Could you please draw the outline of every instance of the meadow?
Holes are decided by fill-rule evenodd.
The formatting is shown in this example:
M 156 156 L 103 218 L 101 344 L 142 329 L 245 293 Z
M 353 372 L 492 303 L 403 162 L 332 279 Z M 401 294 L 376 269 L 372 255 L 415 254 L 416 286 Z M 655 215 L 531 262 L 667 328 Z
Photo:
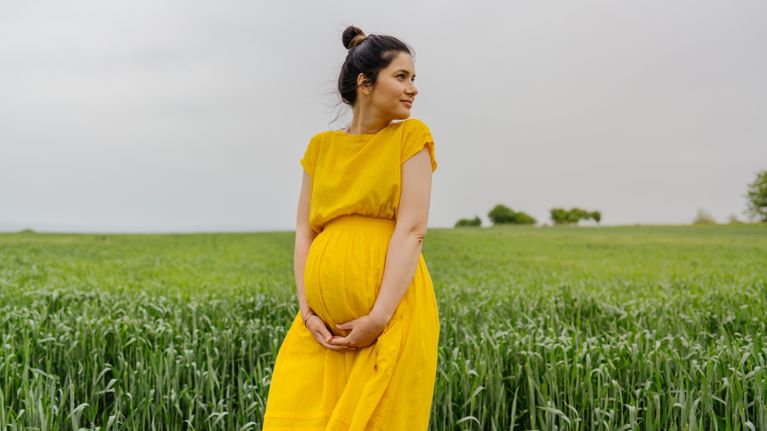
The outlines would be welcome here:
M 430 430 L 767 430 L 767 226 L 760 225 L 574 227 L 513 227 L 429 229 L 422 249 L 438 298 L 441 324 L 439 363 Z M 4 233 L 0 242 L 0 430 L 204 430 L 259 430 L 276 352 L 298 307 L 293 276 L 293 232 L 157 235 Z

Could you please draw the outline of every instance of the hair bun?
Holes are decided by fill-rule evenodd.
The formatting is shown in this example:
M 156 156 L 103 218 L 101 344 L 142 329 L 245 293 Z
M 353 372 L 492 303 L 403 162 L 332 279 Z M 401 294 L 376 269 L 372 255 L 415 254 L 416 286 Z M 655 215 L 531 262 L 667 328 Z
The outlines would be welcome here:
M 344 31 L 342 37 L 342 43 L 346 49 L 352 49 L 360 43 L 367 37 L 363 31 L 359 28 L 355 26 L 348 26 Z

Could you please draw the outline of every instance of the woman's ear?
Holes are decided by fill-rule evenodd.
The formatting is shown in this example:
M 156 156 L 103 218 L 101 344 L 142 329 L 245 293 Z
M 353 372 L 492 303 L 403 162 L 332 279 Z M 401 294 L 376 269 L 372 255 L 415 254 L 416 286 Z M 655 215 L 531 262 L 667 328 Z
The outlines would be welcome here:
M 371 94 L 370 93 L 370 88 L 369 81 L 363 73 L 360 73 L 357 78 L 357 86 L 367 95 Z

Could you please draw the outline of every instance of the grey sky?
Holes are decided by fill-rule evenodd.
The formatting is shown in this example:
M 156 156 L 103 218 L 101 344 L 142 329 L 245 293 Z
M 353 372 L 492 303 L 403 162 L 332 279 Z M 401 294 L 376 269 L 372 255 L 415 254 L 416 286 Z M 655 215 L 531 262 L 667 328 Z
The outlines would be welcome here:
M 424 120 L 433 131 L 438 168 L 434 175 L 429 227 L 450 227 L 460 218 L 478 216 L 487 224 L 487 211 L 500 202 L 549 223 L 549 208 L 577 206 L 603 212 L 603 224 L 691 222 L 698 208 L 705 208 L 722 222 L 732 213 L 743 219 L 746 186 L 760 169 L 767 169 L 767 3 L 760 1 L 670 1 L 434 2 L 225 2 L 134 0 L 121 2 L 0 2 L 0 230 L 36 229 L 81 232 L 128 232 L 293 229 L 301 175 L 299 160 L 310 137 L 318 131 L 343 127 L 350 116 L 348 109 L 336 123 L 335 81 L 346 52 L 339 38 L 346 25 L 359 25 L 365 32 L 396 35 L 414 47 L 418 93 L 412 116 Z

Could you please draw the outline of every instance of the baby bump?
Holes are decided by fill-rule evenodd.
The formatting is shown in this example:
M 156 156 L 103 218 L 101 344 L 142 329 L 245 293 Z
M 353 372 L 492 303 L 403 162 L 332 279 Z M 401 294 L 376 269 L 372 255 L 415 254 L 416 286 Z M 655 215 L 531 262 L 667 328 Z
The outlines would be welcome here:
M 335 327 L 336 324 L 352 320 L 368 314 L 375 303 L 383 275 L 391 229 L 381 229 L 381 225 L 351 217 L 334 223 L 332 229 L 327 227 L 314 239 L 307 256 L 304 277 L 305 294 L 308 304 L 330 327 L 335 333 L 339 333 Z

